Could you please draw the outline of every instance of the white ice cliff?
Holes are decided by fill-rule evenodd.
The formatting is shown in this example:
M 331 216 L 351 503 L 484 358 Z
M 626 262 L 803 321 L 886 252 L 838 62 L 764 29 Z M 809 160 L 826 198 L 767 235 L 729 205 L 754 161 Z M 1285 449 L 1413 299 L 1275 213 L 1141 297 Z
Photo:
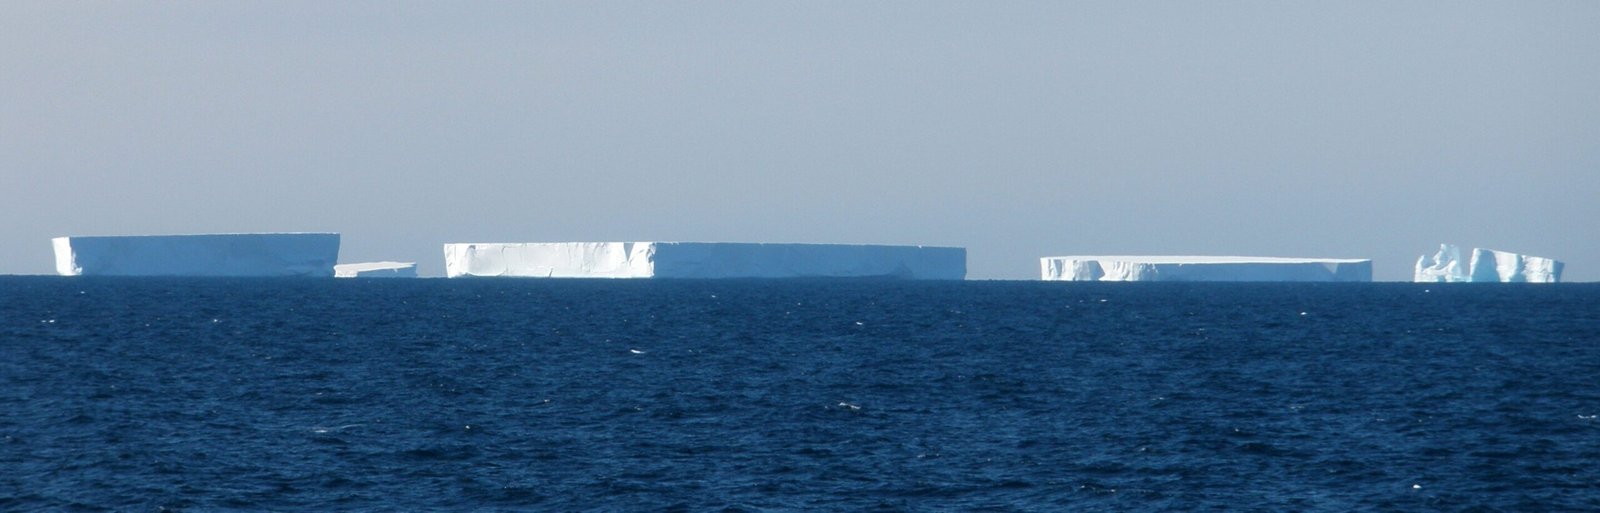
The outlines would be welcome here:
M 1460 256 L 1460 251 L 1457 246 L 1448 244 L 1441 244 L 1439 252 L 1434 255 L 1430 264 L 1426 255 L 1419 257 L 1414 270 L 1414 282 L 1465 282 L 1469 280 L 1469 275 Z
M 417 278 L 416 266 L 415 262 L 401 262 L 384 261 L 380 262 L 371 262 L 334 265 L 334 276 L 340 278 Z
M 1558 283 L 1564 266 L 1562 262 L 1548 258 L 1529 256 L 1509 252 L 1477 248 L 1472 250 L 1469 262 L 1463 266 L 1460 249 L 1454 245 L 1441 243 L 1440 250 L 1431 259 L 1426 255 L 1419 257 L 1414 273 L 1414 282 L 1467 282 L 1486 283 L 1507 282 Z
M 1042 279 L 1048 281 L 1248 281 L 1327 282 L 1371 281 L 1371 261 L 1366 259 L 1334 259 L 1215 256 L 1064 256 L 1041 258 Z
M 461 243 L 444 245 L 447 277 L 644 278 L 800 278 L 805 277 L 935 279 L 963 280 L 966 272 L 966 249 L 951 247 L 863 245 L 666 242 L 569 242 L 565 243 Z
M 65 276 L 260 276 L 264 277 L 281 276 L 332 277 L 340 240 L 338 233 L 242 233 L 192 235 L 63 237 L 53 239 L 57 272 Z

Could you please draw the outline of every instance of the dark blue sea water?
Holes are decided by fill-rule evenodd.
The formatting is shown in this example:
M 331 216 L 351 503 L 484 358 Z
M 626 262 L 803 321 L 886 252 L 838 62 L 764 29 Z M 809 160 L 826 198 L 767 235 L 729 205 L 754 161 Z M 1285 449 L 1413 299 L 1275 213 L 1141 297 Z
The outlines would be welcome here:
M 139 511 L 171 510 L 920 511 L 1600 511 L 1600 287 L 1376 284 L 1093 284 L 1010 282 L 72 279 L 0 277 L 0 510 Z

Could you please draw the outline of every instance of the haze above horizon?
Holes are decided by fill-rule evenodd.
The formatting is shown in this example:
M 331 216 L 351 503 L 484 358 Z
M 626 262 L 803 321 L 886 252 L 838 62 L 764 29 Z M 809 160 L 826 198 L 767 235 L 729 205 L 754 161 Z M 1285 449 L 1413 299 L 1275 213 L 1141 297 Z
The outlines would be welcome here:
M 1231 255 L 1373 259 L 1374 280 L 1407 280 L 1416 259 L 1446 242 L 1554 258 L 1567 262 L 1565 281 L 1600 280 L 1600 84 L 1600 2 L 1081 3 L 849 2 L 676 4 L 595 2 L 444 5 L 412 2 L 136 3 L 10 3 L 0 10 L 0 275 L 52 272 L 52 236 L 328 230 L 342 234 L 341 261 L 417 260 L 422 275 L 443 275 L 442 243 L 494 241 L 721 241 L 908 244 L 967 247 L 970 279 L 1038 279 L 1040 257 L 1062 255 Z

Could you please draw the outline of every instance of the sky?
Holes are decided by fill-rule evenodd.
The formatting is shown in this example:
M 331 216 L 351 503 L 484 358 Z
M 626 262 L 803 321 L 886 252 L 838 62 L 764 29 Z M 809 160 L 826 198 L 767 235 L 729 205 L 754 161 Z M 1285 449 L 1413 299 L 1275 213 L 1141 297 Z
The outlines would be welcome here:
M 1408 280 L 1415 260 L 1445 241 L 1565 260 L 1567 282 L 1600 280 L 1600 2 L 1181 1 L 1023 2 L 383 2 L 0 2 L 0 275 L 53 273 L 51 236 L 331 230 L 342 233 L 341 261 L 416 260 L 423 275 L 443 275 L 443 242 L 708 241 L 916 244 L 967 247 L 971 279 L 1038 279 L 1040 256 L 1097 254 L 1218 255 L 1372 258 L 1376 280 Z

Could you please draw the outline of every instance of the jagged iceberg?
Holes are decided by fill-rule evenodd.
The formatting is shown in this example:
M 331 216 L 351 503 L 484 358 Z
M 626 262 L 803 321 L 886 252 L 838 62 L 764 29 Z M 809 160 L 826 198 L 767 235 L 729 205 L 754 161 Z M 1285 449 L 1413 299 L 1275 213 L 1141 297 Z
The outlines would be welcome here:
M 1041 258 L 1042 279 L 1048 281 L 1270 281 L 1293 282 L 1371 282 L 1371 261 L 1367 259 L 1336 259 L 1212 256 L 1063 256 Z
M 380 262 L 371 262 L 334 265 L 334 276 L 338 278 L 417 278 L 416 266 L 415 262 L 403 262 L 384 261 Z
M 1439 252 L 1434 255 L 1431 263 L 1427 263 L 1427 255 L 1420 256 L 1414 268 L 1414 282 L 1465 282 L 1470 280 L 1469 274 L 1465 268 L 1464 270 L 1459 248 L 1455 245 L 1441 244 Z
M 804 277 L 929 279 L 962 280 L 966 272 L 966 249 L 949 247 L 819 244 L 711 243 L 687 242 L 570 242 L 566 243 L 460 243 L 444 245 L 446 277 L 639 278 L 800 278 Z
M 1564 266 L 1562 262 L 1553 259 L 1523 255 L 1509 252 L 1478 248 L 1472 250 L 1470 260 L 1463 268 L 1460 247 L 1450 244 L 1440 244 L 1440 250 L 1431 259 L 1426 255 L 1419 257 L 1414 272 L 1414 282 L 1444 282 L 1448 283 L 1467 282 L 1485 283 L 1508 282 L 1553 283 L 1559 282 Z
M 190 235 L 63 237 L 53 238 L 57 273 L 66 276 L 193 276 L 265 277 L 286 276 L 331 277 L 338 253 L 340 237 L 338 233 L 243 233 Z

